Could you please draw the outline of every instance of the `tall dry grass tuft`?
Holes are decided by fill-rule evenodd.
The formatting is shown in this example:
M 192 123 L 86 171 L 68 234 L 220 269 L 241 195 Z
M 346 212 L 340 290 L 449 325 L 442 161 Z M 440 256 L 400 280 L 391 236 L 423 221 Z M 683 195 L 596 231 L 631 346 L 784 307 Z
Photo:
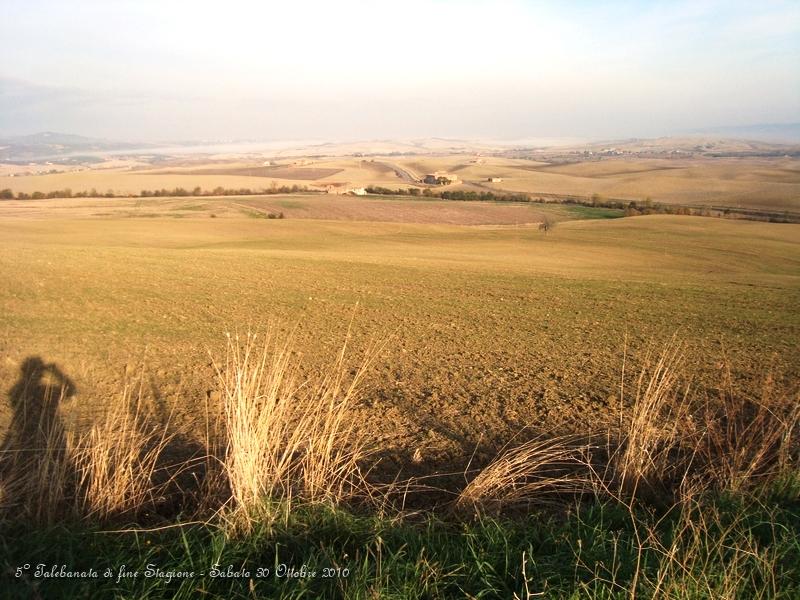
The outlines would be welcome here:
M 460 494 L 456 502 L 456 508 L 462 510 L 466 509 L 479 513 L 497 513 L 503 510 L 529 507 L 560 495 L 572 495 L 581 493 L 586 490 L 591 482 L 585 466 L 590 446 L 576 436 L 563 436 L 549 439 L 538 438 L 506 450 L 471 480 Z
M 635 396 L 629 414 L 625 415 L 620 406 L 619 431 L 616 436 L 606 435 L 610 442 L 608 468 L 604 474 L 607 485 L 613 485 L 619 494 L 632 497 L 642 492 L 652 493 L 662 491 L 664 487 L 681 480 L 684 474 L 681 470 L 685 456 L 677 457 L 676 452 L 683 444 L 687 435 L 693 432 L 688 415 L 688 385 L 680 386 L 685 357 L 685 347 L 673 337 L 655 358 L 651 351 L 646 354 L 643 366 L 637 379 Z
M 156 504 L 159 491 L 165 489 L 166 483 L 156 483 L 155 476 L 162 456 L 172 437 L 168 432 L 168 424 L 156 425 L 150 422 L 143 409 L 141 385 L 135 399 L 130 386 L 124 389 L 119 400 L 106 414 L 104 420 L 93 425 L 88 432 L 78 436 L 73 456 L 77 479 L 75 509 L 79 517 L 92 520 L 107 521 L 115 517 L 138 512 Z
M 800 393 L 777 385 L 774 378 L 767 376 L 760 397 L 750 398 L 735 388 L 728 369 L 719 396 L 701 401 L 690 396 L 685 363 L 686 347 L 673 336 L 659 352 L 647 352 L 636 380 L 634 398 L 628 407 L 621 392 L 618 425 L 592 432 L 588 439 L 606 439 L 606 449 L 602 452 L 576 438 L 537 439 L 504 451 L 467 485 L 459 497 L 456 506 L 495 512 L 547 499 L 547 491 L 574 493 L 587 489 L 587 479 L 591 479 L 595 495 L 611 498 L 632 509 L 635 502 L 645 500 L 663 506 L 690 499 L 708 489 L 725 492 L 746 491 L 796 470 L 800 452 Z
M 690 398 L 688 385 L 684 383 L 684 347 L 672 338 L 655 361 L 646 360 L 638 379 L 636 395 L 627 420 L 620 414 L 620 434 L 615 438 L 610 435 L 609 465 L 602 485 L 615 486 L 616 494 L 632 498 L 644 492 L 661 494 L 668 498 L 678 498 L 685 493 L 708 489 L 727 492 L 746 491 L 796 469 L 800 451 L 800 392 L 778 384 L 770 372 L 765 376 L 760 396 L 752 397 L 734 385 L 729 364 L 723 361 L 723 380 L 715 397 Z
M 296 499 L 311 503 L 324 502 L 338 503 L 364 494 L 367 488 L 360 466 L 369 454 L 363 433 L 357 428 L 358 419 L 354 411 L 358 398 L 358 392 L 368 361 L 346 382 L 344 362 L 346 343 L 327 374 L 316 381 L 299 379 L 299 362 L 292 353 L 289 342 L 280 343 L 268 334 L 260 342 L 256 334 L 249 333 L 243 337 L 229 335 L 225 363 L 215 366 L 222 391 L 224 407 L 222 428 L 226 442 L 224 455 L 221 459 L 230 489 L 233 513 L 238 524 L 248 527 L 253 521 L 268 516 L 263 512 L 273 500 L 280 500 L 286 508 Z
M 633 497 L 645 490 L 651 494 L 675 479 L 683 463 L 675 461 L 675 451 L 684 441 L 682 436 L 686 433 L 688 388 L 680 388 L 679 381 L 684 354 L 683 346 L 673 338 L 657 356 L 649 352 L 637 379 L 635 398 L 629 411 L 625 415 L 621 405 L 618 430 L 596 431 L 582 438 L 575 436 L 536 439 L 504 451 L 466 486 L 455 504 L 461 508 L 469 507 L 477 511 L 497 512 L 544 501 L 554 493 L 575 495 L 591 488 L 598 494 L 611 494 L 614 498 Z M 605 456 L 599 466 L 595 445 L 585 442 L 586 438 L 607 440 Z
M 788 389 L 777 384 L 771 373 L 765 377 L 760 396 L 751 398 L 735 389 L 730 371 L 726 364 L 723 384 L 718 398 L 708 401 L 699 412 L 704 428 L 704 435 L 698 448 L 705 466 L 705 477 L 715 488 L 736 492 L 750 489 L 765 481 L 770 480 L 796 467 L 800 442 L 800 394 L 797 389 Z

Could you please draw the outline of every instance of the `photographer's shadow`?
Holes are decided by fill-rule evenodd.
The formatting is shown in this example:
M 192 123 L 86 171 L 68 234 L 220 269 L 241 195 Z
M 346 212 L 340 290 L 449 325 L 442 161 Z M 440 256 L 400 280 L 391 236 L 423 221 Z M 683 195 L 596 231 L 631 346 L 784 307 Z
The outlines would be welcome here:
M 63 492 L 74 480 L 74 467 L 69 458 L 65 428 L 59 412 L 59 405 L 76 393 L 76 386 L 54 363 L 46 363 L 37 355 L 25 359 L 21 366 L 18 379 L 9 392 L 9 400 L 13 413 L 7 432 L 0 448 L 0 482 L 7 493 L 3 503 L 11 502 L 21 507 L 42 506 L 42 502 L 31 502 L 33 494 L 41 494 L 41 481 L 47 481 L 54 500 L 63 497 Z

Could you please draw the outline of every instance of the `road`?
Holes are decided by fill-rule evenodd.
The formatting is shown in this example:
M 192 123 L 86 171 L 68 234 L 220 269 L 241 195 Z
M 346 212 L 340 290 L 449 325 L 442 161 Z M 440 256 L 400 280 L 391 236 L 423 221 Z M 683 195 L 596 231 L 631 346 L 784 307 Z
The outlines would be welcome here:
M 416 184 L 420 183 L 422 178 L 411 171 L 395 163 L 385 162 L 378 163 L 394 170 L 397 176 L 407 183 Z

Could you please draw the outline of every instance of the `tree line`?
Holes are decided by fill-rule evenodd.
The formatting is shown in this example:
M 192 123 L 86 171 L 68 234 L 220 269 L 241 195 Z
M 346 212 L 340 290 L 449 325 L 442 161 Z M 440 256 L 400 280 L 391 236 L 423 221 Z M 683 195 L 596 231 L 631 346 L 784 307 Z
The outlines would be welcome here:
M 90 190 L 74 192 L 69 188 L 47 192 L 35 191 L 30 193 L 24 192 L 14 193 L 12 189 L 7 188 L 0 190 L 0 200 L 30 200 L 64 198 L 119 198 L 176 197 L 219 196 L 266 195 L 308 192 L 307 186 L 291 185 L 293 186 L 274 186 L 270 188 L 253 189 L 249 188 L 229 188 L 217 187 L 212 190 L 206 190 L 196 187 L 190 190 L 180 187 L 169 189 L 141 190 L 139 194 L 131 193 L 118 193 L 110 189 L 105 192 L 101 192 L 94 188 Z
M 650 197 L 640 200 L 608 199 L 597 193 L 587 197 L 574 196 L 550 197 L 534 196 L 522 193 L 496 193 L 491 191 L 451 190 L 438 191 L 434 189 L 413 187 L 394 189 L 377 186 L 365 187 L 368 194 L 433 198 L 457 201 L 512 202 L 573 205 L 620 210 L 626 216 L 661 214 L 733 218 L 763 221 L 791 223 L 799 220 L 796 215 L 742 210 L 727 208 L 693 207 L 665 204 L 653 201 Z M 180 187 L 169 189 L 143 190 L 139 193 L 118 193 L 110 189 L 105 192 L 100 192 L 94 188 L 88 191 L 74 192 L 68 188 L 46 192 L 15 192 L 8 188 L 0 190 L 0 200 L 28 200 L 64 198 L 127 198 L 267 195 L 312 192 L 308 187 L 294 184 L 260 189 L 246 188 L 226 188 L 219 186 L 211 190 L 204 190 L 198 186 L 190 190 Z
M 438 191 L 431 189 L 408 188 L 392 189 L 376 186 L 365 187 L 367 193 L 382 195 L 404 195 L 460 201 L 516 202 L 569 205 L 620 210 L 627 217 L 644 215 L 661 214 L 713 217 L 724 218 L 734 218 L 783 223 L 798 222 L 798 217 L 788 213 L 780 214 L 764 212 L 739 210 L 729 208 L 691 207 L 661 203 L 654 201 L 649 197 L 639 200 L 610 199 L 596 193 L 588 197 L 574 196 L 551 196 L 546 198 L 522 193 L 508 193 L 500 194 L 489 191 L 457 190 Z
M 370 186 L 365 188 L 368 194 L 387 195 L 405 195 L 418 197 L 437 198 L 445 200 L 466 201 L 522 202 L 532 202 L 531 198 L 524 194 L 498 194 L 488 191 L 479 192 L 468 190 L 452 190 L 438 191 L 428 188 L 409 188 L 391 189 L 378 186 Z

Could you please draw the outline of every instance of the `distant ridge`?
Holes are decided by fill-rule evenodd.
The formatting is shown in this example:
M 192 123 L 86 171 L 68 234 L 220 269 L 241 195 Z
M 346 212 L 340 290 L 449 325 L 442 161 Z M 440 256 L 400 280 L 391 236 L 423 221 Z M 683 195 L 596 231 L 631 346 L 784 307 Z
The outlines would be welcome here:
M 73 134 L 49 131 L 45 131 L 27 135 L 11 136 L 3 138 L 3 141 L 24 144 L 34 144 L 63 145 L 67 146 L 103 143 L 109 143 L 104 140 Z
M 147 144 L 124 142 L 94 138 L 68 133 L 47 131 L 27 135 L 0 137 L 0 161 L 26 161 L 56 158 L 88 152 L 124 150 L 135 148 L 141 148 Z
M 800 123 L 775 123 L 771 124 L 756 124 L 744 126 L 725 126 L 710 128 L 695 129 L 687 132 L 688 134 L 703 135 L 710 135 L 733 138 L 762 141 L 776 143 L 795 144 L 800 143 Z

